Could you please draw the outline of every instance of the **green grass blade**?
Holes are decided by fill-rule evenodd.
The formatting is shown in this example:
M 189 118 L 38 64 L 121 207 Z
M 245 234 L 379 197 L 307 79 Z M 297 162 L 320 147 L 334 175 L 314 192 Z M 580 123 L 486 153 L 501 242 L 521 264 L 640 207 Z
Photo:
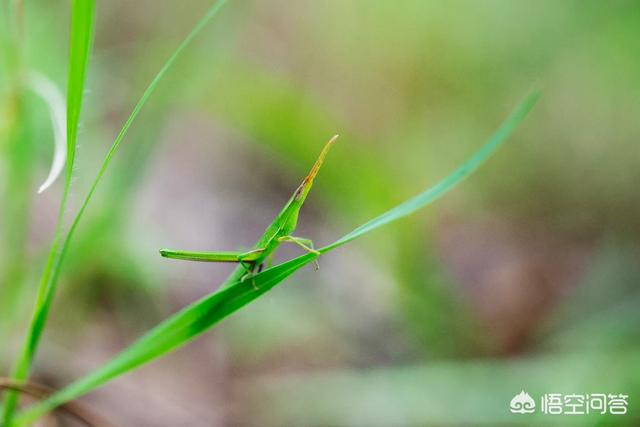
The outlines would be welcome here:
M 355 229 L 335 242 L 323 249 L 324 252 L 347 243 L 366 233 L 384 225 L 413 213 L 446 194 L 475 171 L 495 153 L 535 105 L 540 96 L 539 92 L 535 91 L 525 98 L 503 123 L 483 147 L 451 174 L 430 188 Z
M 301 256 L 259 273 L 249 280 L 234 279 L 224 288 L 188 306 L 154 328 L 102 367 L 68 386 L 44 401 L 28 409 L 19 416 L 20 425 L 25 425 L 34 421 L 57 406 L 86 394 L 118 376 L 135 369 L 187 343 L 197 336 L 203 333 L 227 316 L 248 304 L 282 282 L 300 268 L 314 261 L 319 256 L 310 253 Z M 538 93 L 534 93 L 525 99 L 484 146 L 452 174 L 424 192 L 358 228 L 330 245 L 324 247 L 318 250 L 324 254 L 381 226 L 410 214 L 432 202 L 453 188 L 488 159 L 513 131 L 534 105 L 539 97 Z
M 112 144 L 90 189 L 72 223 L 59 251 L 61 237 L 61 229 L 57 231 L 47 263 L 41 280 L 32 322 L 16 368 L 13 375 L 15 379 L 21 380 L 27 377 L 38 343 L 46 322 L 55 293 L 60 272 L 73 236 L 90 202 L 112 159 L 135 119 L 157 87 L 162 78 L 177 59 L 181 53 L 219 10 L 227 0 L 219 0 L 209 9 L 169 58 L 145 90 Z M 77 107 L 68 107 L 67 123 L 74 122 L 77 128 L 81 98 L 69 93 L 67 103 L 77 103 Z M 5 400 L 5 425 L 9 425 L 9 420 L 17 402 L 15 395 L 8 394 Z M 69 148 L 68 157 L 67 177 L 66 181 L 70 182 L 73 161 L 75 149 Z M 72 52 L 80 52 L 88 55 L 88 50 L 84 49 L 82 43 L 76 43 L 72 42 Z M 77 78 L 80 74 L 83 78 L 85 74 L 70 65 L 69 78 Z M 76 25 L 72 24 L 72 30 L 86 31 L 88 26 Z M 80 90 L 79 85 L 69 82 L 69 90 Z M 62 204 L 66 207 L 66 199 L 68 192 L 68 185 L 66 185 Z M 61 206 L 59 224 L 62 224 L 63 205 Z M 74 16 L 81 17 L 82 15 L 74 9 Z M 75 141 L 78 131 L 74 131 L 72 135 Z M 83 1 L 74 1 L 74 8 L 79 4 Z M 83 7 L 80 12 L 86 12 L 87 8 Z M 71 59 L 70 62 L 81 62 Z M 83 62 L 86 67 L 87 59 Z
M 58 406 L 96 389 L 110 380 L 134 369 L 186 344 L 194 338 L 208 330 L 221 320 L 262 295 L 284 280 L 300 268 L 318 256 L 313 254 L 308 254 L 264 271 L 254 277 L 255 283 L 259 290 L 255 289 L 252 280 L 237 281 L 225 289 L 207 296 L 185 308 L 158 325 L 105 365 L 87 376 L 71 384 L 48 399 L 30 408 L 15 419 L 19 426 L 30 424 L 43 415 Z
M 13 373 L 13 378 L 18 381 L 24 380 L 28 375 L 37 346 L 42 333 L 50 305 L 48 295 L 53 292 L 55 286 L 50 282 L 58 254 L 68 197 L 70 188 L 77 141 L 77 132 L 84 91 L 85 80 L 93 34 L 95 4 L 94 0 L 74 0 L 72 3 L 67 98 L 67 157 L 65 181 L 52 244 L 48 256 L 39 284 L 34 311 L 24 344 L 19 355 Z M 17 393 L 8 393 L 4 401 L 3 420 L 5 425 L 10 425 L 12 415 L 18 400 Z
M 61 248 L 60 255 L 56 261 L 52 266 L 52 273 L 50 279 L 50 287 L 51 291 L 46 294 L 44 305 L 46 307 L 47 313 L 55 294 L 55 289 L 63 263 L 66 257 L 70 243 L 85 212 L 112 159 L 127 133 L 133 122 L 137 117 L 141 110 L 157 87 L 162 78 L 177 59 L 181 53 L 186 47 L 204 27 L 209 20 L 215 15 L 227 0 L 219 0 L 206 13 L 172 54 L 145 90 L 118 134 L 108 152 L 78 212 L 72 222 Z
M 73 168 L 77 143 L 77 134 L 86 78 L 86 74 L 90 53 L 94 29 L 95 0 L 72 0 L 72 12 L 68 77 L 67 100 L 67 175 L 71 176 Z

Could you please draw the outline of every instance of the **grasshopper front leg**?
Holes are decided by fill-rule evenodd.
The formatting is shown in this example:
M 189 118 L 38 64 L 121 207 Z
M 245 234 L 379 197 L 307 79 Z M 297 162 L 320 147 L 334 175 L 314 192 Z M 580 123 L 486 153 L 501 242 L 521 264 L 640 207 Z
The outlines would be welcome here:
M 186 260 L 204 262 L 223 262 L 247 264 L 252 263 L 259 259 L 265 248 L 260 248 L 245 252 L 201 252 L 166 249 L 161 249 L 160 254 L 164 257 L 174 259 Z
M 313 242 L 309 239 L 300 237 L 287 235 L 288 236 L 282 236 L 278 238 L 278 242 L 288 242 L 295 243 L 306 251 L 314 254 L 319 256 L 321 253 L 315 249 Z M 314 261 L 317 271 L 319 268 L 319 264 L 316 258 Z
M 246 274 L 242 276 L 241 281 L 253 275 L 257 263 L 261 258 L 265 248 L 259 248 L 246 252 L 201 252 L 165 249 L 160 249 L 160 254 L 164 257 L 174 259 L 186 260 L 204 262 L 219 262 L 238 263 L 246 270 Z M 252 281 L 253 286 L 257 289 L 255 281 Z
M 252 278 L 251 282 L 254 290 L 259 290 L 255 282 L 254 273 L 256 266 L 258 258 L 254 257 L 255 250 L 240 255 L 238 261 L 243 268 L 245 268 L 246 272 L 240 279 L 241 282 L 250 277 Z M 258 273 L 262 270 L 263 264 L 261 261 L 259 268 Z M 265 250 L 260 248 L 258 254 L 262 253 Z

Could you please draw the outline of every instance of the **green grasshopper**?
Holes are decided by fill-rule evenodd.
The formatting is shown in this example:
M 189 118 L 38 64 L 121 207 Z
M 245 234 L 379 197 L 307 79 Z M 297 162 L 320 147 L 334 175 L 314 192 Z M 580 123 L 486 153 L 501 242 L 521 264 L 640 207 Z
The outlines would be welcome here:
M 263 270 L 264 265 L 271 266 L 274 254 L 282 243 L 289 242 L 294 243 L 309 252 L 319 255 L 321 254 L 314 248 L 313 242 L 309 239 L 298 237 L 292 235 L 296 228 L 299 212 L 308 194 L 328 152 L 339 135 L 335 135 L 327 142 L 309 173 L 295 191 L 284 207 L 268 227 L 253 249 L 245 252 L 200 252 L 165 249 L 160 249 L 160 254 L 164 257 L 175 259 L 208 262 L 216 262 L 239 263 L 244 269 L 244 274 L 241 276 L 242 280 L 253 275 L 257 268 L 258 273 Z

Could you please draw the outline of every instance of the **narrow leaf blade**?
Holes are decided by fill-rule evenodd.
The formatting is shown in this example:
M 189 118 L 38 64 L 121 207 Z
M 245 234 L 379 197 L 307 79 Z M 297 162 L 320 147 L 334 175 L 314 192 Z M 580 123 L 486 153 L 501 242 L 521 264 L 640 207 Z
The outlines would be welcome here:
M 84 91 L 86 76 L 94 30 L 95 0 L 72 0 L 72 13 L 67 94 L 67 155 L 69 160 L 67 164 L 68 174 L 71 174 L 73 161 L 75 157 L 77 134 Z
M 19 381 L 27 378 L 50 308 L 50 300 L 49 295 L 53 293 L 56 285 L 49 280 L 52 274 L 52 268 L 58 258 L 58 253 L 64 221 L 64 216 L 71 184 L 77 137 L 77 132 L 84 91 L 85 79 L 93 35 L 95 4 L 95 0 L 72 0 L 67 98 L 67 112 L 66 121 L 67 143 L 65 184 L 59 210 L 54 237 L 48 256 L 46 265 L 40 280 L 33 314 L 23 346 L 17 359 L 16 365 L 12 374 L 14 379 Z M 18 395 L 13 393 L 7 393 L 3 407 L 3 425 L 11 425 L 12 416 L 18 401 Z
M 481 148 L 469 159 L 448 176 L 423 192 L 375 218 L 358 227 L 335 242 L 322 249 L 321 252 L 325 252 L 347 243 L 375 229 L 413 213 L 431 203 L 446 194 L 479 168 L 484 163 L 498 150 L 537 102 L 540 96 L 539 92 L 535 91 L 525 98 L 502 124 L 485 145 Z
M 58 406 L 94 390 L 112 379 L 131 371 L 186 344 L 199 335 L 205 332 L 226 317 L 255 300 L 285 280 L 299 269 L 315 260 L 318 256 L 312 253 L 308 253 L 268 269 L 247 280 L 236 279 L 226 287 L 192 304 L 170 317 L 143 336 L 105 365 L 81 379 L 69 385 L 43 402 L 35 405 L 22 413 L 18 419 L 22 425 L 28 424 Z M 422 193 L 361 226 L 331 244 L 320 249 L 320 253 L 326 253 L 375 229 L 410 214 L 434 201 L 452 189 L 480 166 L 499 148 L 537 102 L 540 95 L 536 92 L 526 98 L 504 122 L 488 142 L 469 159 L 451 174 L 435 185 Z
M 27 336 L 13 376 L 18 380 L 26 378 L 38 345 L 39 339 L 44 329 L 50 308 L 54 297 L 61 268 L 73 236 L 83 215 L 120 144 L 141 110 L 155 90 L 162 78 L 184 50 L 220 9 L 227 0 L 219 0 L 214 3 L 164 64 L 146 89 L 114 141 L 104 160 L 102 165 L 69 229 L 59 250 L 62 219 L 72 174 L 78 123 L 84 85 L 78 85 L 75 79 L 84 78 L 88 59 L 80 60 L 74 57 L 70 57 L 69 82 L 67 102 L 68 157 L 65 190 L 62 201 L 56 234 L 39 287 L 35 310 Z M 93 31 L 93 19 L 88 23 L 72 23 L 71 55 L 88 55 Z M 93 0 L 73 0 L 73 17 L 86 18 L 88 13 L 94 13 Z M 8 394 L 5 400 L 5 424 L 9 425 L 17 400 L 15 394 Z M 84 37 L 74 37 L 74 31 L 81 32 Z

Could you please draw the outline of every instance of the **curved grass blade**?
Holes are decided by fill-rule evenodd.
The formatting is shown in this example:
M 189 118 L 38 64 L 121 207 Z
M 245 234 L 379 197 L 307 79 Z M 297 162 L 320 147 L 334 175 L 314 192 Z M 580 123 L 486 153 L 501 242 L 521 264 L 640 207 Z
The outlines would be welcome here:
M 443 196 L 475 171 L 495 153 L 525 117 L 537 102 L 540 95 L 538 91 L 534 91 L 522 101 L 519 105 L 507 118 L 483 147 L 451 174 L 430 188 L 355 229 L 335 242 L 320 250 L 322 253 L 349 242 L 364 234 L 398 219 L 410 215 L 430 203 Z
M 13 376 L 16 380 L 22 380 L 27 377 L 38 343 L 46 322 L 55 293 L 60 272 L 68 250 L 69 245 L 81 219 L 112 159 L 133 122 L 166 73 L 184 50 L 227 1 L 220 0 L 213 5 L 207 11 L 168 59 L 145 90 L 111 146 L 91 187 L 72 223 L 63 242 L 58 256 L 61 229 L 57 233 L 41 280 L 33 317 L 23 349 Z M 17 402 L 15 397 L 8 394 L 5 403 L 5 425 L 9 425 L 9 420 Z M 67 166 L 67 181 L 70 182 L 75 147 L 73 151 L 69 151 Z M 67 121 L 74 121 L 77 127 L 78 114 L 75 107 L 68 107 Z M 84 78 L 84 72 L 70 71 L 69 78 L 76 78 L 81 74 Z M 68 192 L 68 185 L 66 185 L 62 204 L 66 207 L 66 199 Z M 78 102 L 78 97 L 69 95 L 67 102 Z M 80 85 L 70 83 L 69 87 L 78 90 Z M 74 6 L 86 3 L 81 0 L 75 0 Z M 75 17 L 83 15 L 74 9 Z M 61 205 L 60 219 L 64 211 Z M 74 139 L 77 134 L 75 130 L 72 134 Z M 87 56 L 89 51 L 82 50 Z M 74 27 L 72 23 L 72 39 Z M 63 224 L 61 218 L 58 224 Z M 72 53 L 74 44 L 72 40 Z
M 29 86 L 48 106 L 51 119 L 54 139 L 54 153 L 51 167 L 48 176 L 38 189 L 38 193 L 41 193 L 53 184 L 58 177 L 63 171 L 67 155 L 67 145 L 65 128 L 66 122 L 65 102 L 64 97 L 55 84 L 43 74 L 36 72 L 30 72 L 28 78 Z
M 71 224 L 62 246 L 58 260 L 53 266 L 51 278 L 52 288 L 54 290 L 65 258 L 68 250 L 69 245 L 84 214 L 113 157 L 117 151 L 133 122 L 157 87 L 162 78 L 171 67 L 183 51 L 191 42 L 196 36 L 217 13 L 227 0 L 218 0 L 205 14 L 185 38 L 172 54 L 147 87 L 116 137 L 105 158 L 88 192 Z M 53 291 L 48 293 L 46 302 L 47 310 L 51 303 L 54 295 Z
M 221 320 L 259 297 L 284 280 L 309 261 L 318 256 L 313 254 L 306 254 L 304 260 L 296 259 L 265 271 L 254 277 L 260 289 L 256 290 L 250 280 L 238 281 L 225 289 L 205 297 L 177 313 L 157 326 L 97 371 L 73 383 L 44 401 L 30 408 L 16 418 L 16 424 L 20 426 L 29 425 L 41 416 L 60 405 L 73 400 L 82 395 L 101 386 L 110 380 L 132 370 L 185 344 L 212 327 Z
M 21 426 L 29 424 L 56 407 L 94 390 L 112 379 L 131 371 L 186 344 L 199 335 L 205 332 L 224 318 L 248 304 L 282 282 L 299 269 L 315 260 L 319 255 L 308 253 L 257 274 L 250 280 L 235 279 L 224 288 L 197 301 L 165 320 L 97 370 L 69 385 L 46 400 L 28 409 L 17 418 Z M 539 98 L 537 91 L 525 99 L 482 148 L 456 170 L 434 186 L 420 194 L 361 226 L 329 245 L 318 250 L 322 253 L 326 253 L 375 229 L 412 213 L 447 193 L 474 171 L 494 153 L 524 118 Z
M 48 295 L 53 292 L 54 286 L 50 281 L 56 261 L 59 257 L 58 252 L 61 239 L 67 202 L 70 189 L 77 141 L 77 132 L 84 91 L 86 73 L 93 36 L 95 4 L 94 0 L 74 0 L 72 4 L 67 97 L 66 135 L 67 139 L 65 183 L 59 209 L 53 240 L 39 284 L 34 311 L 29 329 L 12 375 L 14 380 L 21 381 L 27 378 L 31 365 L 44 325 L 49 310 Z M 3 419 L 4 425 L 10 425 L 12 416 L 18 401 L 18 396 L 14 393 L 7 393 L 3 407 Z

